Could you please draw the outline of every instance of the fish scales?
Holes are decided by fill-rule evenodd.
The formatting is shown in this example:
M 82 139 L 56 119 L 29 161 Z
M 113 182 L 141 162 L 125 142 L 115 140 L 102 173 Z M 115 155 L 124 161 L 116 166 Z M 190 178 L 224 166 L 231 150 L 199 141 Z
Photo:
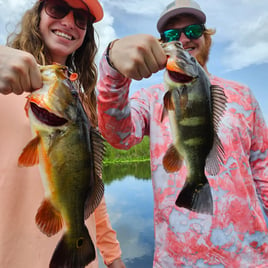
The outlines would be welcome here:
M 179 100 L 182 98 L 182 94 L 175 90 L 172 91 L 172 98 L 178 110 L 176 113 L 176 120 L 179 126 L 177 131 L 180 133 L 179 137 L 183 142 L 184 145 L 188 147 L 187 150 L 192 149 L 189 147 L 193 147 L 199 146 L 199 152 L 198 154 L 200 158 L 205 158 L 201 156 L 207 155 L 209 149 L 208 149 L 211 145 L 212 137 L 208 134 L 212 132 L 207 130 L 212 128 L 210 113 L 211 115 L 210 103 L 205 98 L 201 98 L 202 95 L 206 96 L 206 94 L 200 94 L 200 88 L 193 87 L 188 89 L 185 85 L 185 91 L 184 95 L 187 95 L 185 105 Z M 199 97 L 198 99 L 191 97 L 198 95 Z M 196 150 L 198 148 L 193 148 Z M 207 102 L 207 106 L 205 103 Z
M 40 66 L 43 82 L 43 87 L 31 93 L 27 98 L 25 109 L 29 118 L 34 138 L 27 144 L 19 158 L 18 162 L 20 166 L 31 166 L 38 163 L 45 192 L 45 197 L 36 215 L 36 223 L 40 230 L 48 236 L 54 235 L 64 227 L 64 233 L 54 252 L 49 267 L 83 267 L 95 259 L 95 249 L 84 221 L 92 213 L 102 199 L 104 187 L 101 177 L 101 173 L 104 150 L 103 140 L 98 131 L 91 126 L 77 92 L 68 78 L 66 66 L 58 65 Z
M 220 163 L 224 160 L 224 150 L 217 133 L 220 122 L 226 107 L 227 99 L 223 89 L 217 86 L 211 85 L 207 76 L 204 70 L 199 64 L 182 46 L 180 42 L 162 43 L 162 45 L 168 57 L 167 66 L 164 75 L 164 81 L 166 92 L 164 99 L 164 105 L 169 115 L 173 143 L 167 151 L 163 159 L 163 166 L 167 172 L 175 172 L 179 170 L 184 160 L 187 168 L 187 175 L 185 183 L 176 200 L 176 205 L 200 213 L 213 214 L 213 201 L 210 186 L 205 173 L 205 167 L 210 175 L 214 175 L 218 172 Z

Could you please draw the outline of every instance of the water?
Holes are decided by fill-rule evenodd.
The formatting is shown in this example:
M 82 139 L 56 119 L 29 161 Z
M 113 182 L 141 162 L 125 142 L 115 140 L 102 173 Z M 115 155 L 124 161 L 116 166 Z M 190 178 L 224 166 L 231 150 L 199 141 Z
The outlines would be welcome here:
M 134 164 L 132 163 L 127 165 L 112 165 L 104 168 L 103 177 L 105 184 L 105 195 L 108 213 L 113 227 L 117 233 L 117 237 L 120 243 L 122 251 L 122 258 L 127 268 L 149 268 L 153 266 L 154 239 L 153 220 L 153 198 L 150 168 L 149 163 L 144 163 Z M 106 268 L 100 256 L 99 257 L 99 268 Z
M 122 258 L 127 268 L 135 267 L 144 268 L 152 267 L 153 259 L 154 240 L 153 221 L 153 199 L 152 186 L 150 176 L 150 168 L 149 163 L 132 164 L 125 165 L 113 165 L 104 168 L 103 176 L 105 183 L 105 195 L 108 213 L 113 227 L 117 233 L 117 237 L 120 243 L 122 252 Z M 99 257 L 100 263 L 99 267 L 103 268 L 107 267 L 103 263 L 101 257 Z

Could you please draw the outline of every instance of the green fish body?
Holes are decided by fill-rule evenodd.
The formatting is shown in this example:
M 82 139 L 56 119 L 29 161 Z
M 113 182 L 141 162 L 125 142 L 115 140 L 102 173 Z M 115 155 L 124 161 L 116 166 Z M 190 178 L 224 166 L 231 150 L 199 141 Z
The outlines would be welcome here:
M 163 45 L 168 57 L 167 69 L 164 75 L 164 80 L 167 91 L 164 97 L 164 105 L 168 112 L 171 128 L 173 143 L 169 148 L 163 159 L 163 166 L 167 172 L 174 172 L 179 170 L 184 160 L 187 168 L 187 176 L 185 184 L 176 201 L 177 206 L 186 208 L 199 213 L 213 214 L 213 201 L 210 186 L 207 178 L 205 174 L 205 167 L 210 174 L 215 175 L 219 169 L 219 163 L 223 160 L 224 151 L 217 134 L 218 125 L 226 105 L 226 97 L 222 88 L 215 86 L 211 86 L 210 82 L 204 70 L 192 56 L 177 42 L 171 42 Z
M 50 267 L 83 267 L 95 259 L 95 249 L 86 227 L 85 221 L 98 205 L 103 197 L 104 187 L 101 177 L 101 167 L 104 148 L 102 139 L 98 132 L 91 126 L 80 100 L 78 94 L 65 74 L 67 68 L 57 65 L 40 67 L 43 79 L 43 87 L 29 94 L 26 106 L 26 112 L 29 117 L 34 138 L 25 147 L 19 159 L 19 165 L 27 167 L 38 163 L 45 191 L 45 197 L 36 215 L 36 222 L 41 231 L 49 236 L 54 235 L 64 226 L 65 232 L 55 250 L 50 263 Z

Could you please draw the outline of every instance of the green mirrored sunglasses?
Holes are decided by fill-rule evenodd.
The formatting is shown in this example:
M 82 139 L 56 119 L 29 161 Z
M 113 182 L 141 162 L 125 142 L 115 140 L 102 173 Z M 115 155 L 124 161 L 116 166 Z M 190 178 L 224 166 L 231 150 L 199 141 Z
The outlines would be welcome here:
M 177 29 L 173 29 L 167 30 L 162 33 L 161 34 L 161 40 L 164 42 L 179 41 L 182 31 L 188 39 L 197 39 L 201 37 L 205 29 L 205 28 L 204 24 L 192 24 L 194 25 L 190 25 L 183 28 Z

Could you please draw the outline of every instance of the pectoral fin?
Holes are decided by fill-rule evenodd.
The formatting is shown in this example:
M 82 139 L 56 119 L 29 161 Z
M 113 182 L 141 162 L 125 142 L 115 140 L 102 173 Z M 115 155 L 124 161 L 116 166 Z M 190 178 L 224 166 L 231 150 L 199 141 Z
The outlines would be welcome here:
M 24 167 L 32 166 L 39 163 L 38 144 L 39 146 L 40 140 L 40 136 L 37 136 L 27 144 L 23 150 L 18 160 L 18 165 L 21 166 L 26 166 Z
M 170 173 L 178 171 L 181 167 L 182 163 L 182 158 L 178 151 L 177 150 L 174 145 L 171 145 L 168 149 L 162 160 L 164 168 L 166 171 L 166 172 Z
M 175 110 L 175 106 L 173 100 L 172 101 L 172 96 L 170 91 L 166 92 L 166 93 L 164 97 L 164 107 L 168 110 Z

